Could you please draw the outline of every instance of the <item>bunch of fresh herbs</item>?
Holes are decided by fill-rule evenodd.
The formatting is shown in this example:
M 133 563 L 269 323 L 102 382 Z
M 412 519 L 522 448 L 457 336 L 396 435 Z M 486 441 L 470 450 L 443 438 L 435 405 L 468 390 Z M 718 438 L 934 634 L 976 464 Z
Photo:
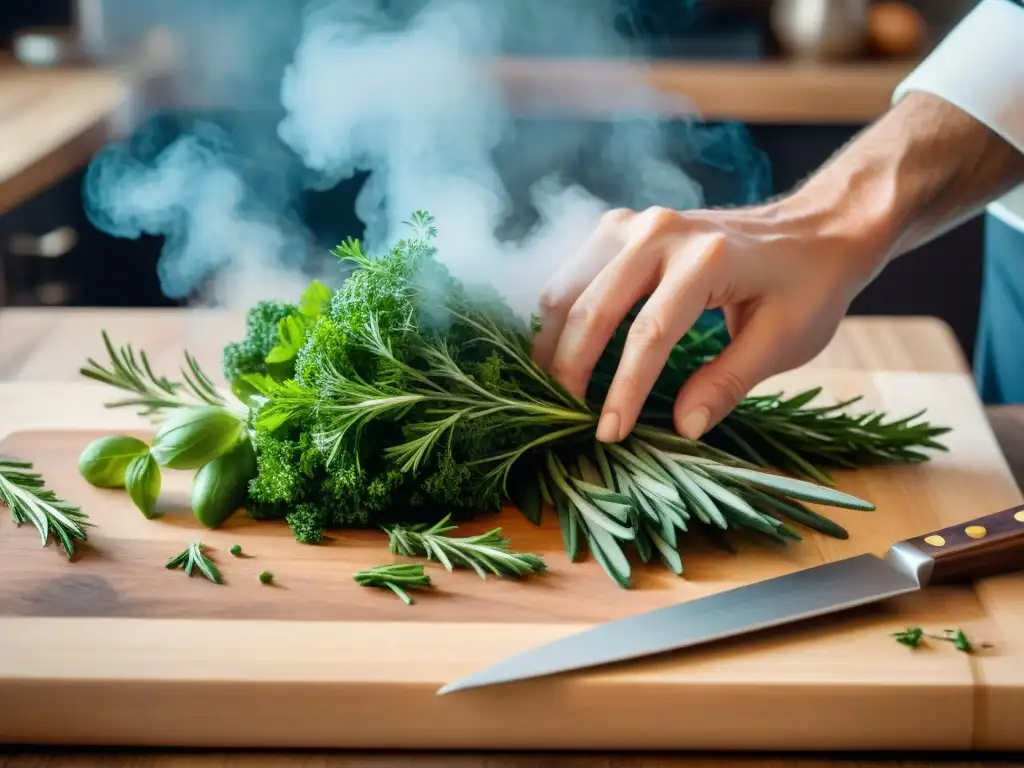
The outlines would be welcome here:
M 224 376 L 247 409 L 246 426 L 257 458 L 244 506 L 255 519 L 286 519 L 298 541 L 317 543 L 333 528 L 384 526 L 395 550 L 411 550 L 454 565 L 459 558 L 429 542 L 448 522 L 497 511 L 511 498 L 526 517 L 539 525 L 544 508 L 554 511 L 572 560 L 587 550 L 622 587 L 631 583 L 631 550 L 644 562 L 656 557 L 681 574 L 680 540 L 697 529 L 716 537 L 740 528 L 779 542 L 801 538 L 795 524 L 841 538 L 847 532 L 806 504 L 873 510 L 871 503 L 833 489 L 824 468 L 923 460 L 943 431 L 914 416 L 887 422 L 883 414 L 852 415 L 846 405 L 811 407 L 816 389 L 793 397 L 749 397 L 705 441 L 686 441 L 671 429 L 671 403 L 680 384 L 728 342 L 721 329 L 693 331 L 677 345 L 634 432 L 619 444 L 601 444 L 594 436 L 603 396 L 631 319 L 625 321 L 600 362 L 586 400 L 575 398 L 530 358 L 534 324 L 515 315 L 493 288 L 461 284 L 437 260 L 434 221 L 422 211 L 411 218 L 411 235 L 377 257 L 364 253 L 358 240 L 346 240 L 333 253 L 350 272 L 336 292 L 315 281 L 296 304 L 261 302 L 248 313 L 245 338 L 224 350 Z M 155 377 L 144 357 L 125 346 L 118 356 L 107 339 L 113 362 L 108 370 L 91 361 L 83 373 L 135 394 L 129 401 L 150 414 L 182 407 L 229 407 L 189 356 L 182 384 Z M 530 560 L 498 559 L 487 568 L 535 570 Z

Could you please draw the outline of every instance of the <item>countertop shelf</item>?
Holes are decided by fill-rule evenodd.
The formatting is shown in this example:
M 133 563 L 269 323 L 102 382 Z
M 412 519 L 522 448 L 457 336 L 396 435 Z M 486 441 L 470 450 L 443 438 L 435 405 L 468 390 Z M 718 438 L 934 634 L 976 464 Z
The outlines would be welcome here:
M 635 63 L 625 61 L 582 59 L 505 59 L 496 67 L 520 112 L 568 112 L 597 117 L 633 112 L 654 112 L 664 117 L 683 117 L 698 114 L 705 120 L 731 120 L 756 123 L 816 124 L 857 124 L 869 122 L 887 110 L 894 88 L 919 63 L 917 59 L 884 60 L 826 64 L 781 60 L 738 62 L 663 60 Z
M 0 215 L 12 209 L 85 163 L 115 132 L 118 119 L 129 104 L 133 92 L 131 79 L 124 74 L 93 68 L 61 69 L 26 68 L 0 56 Z
M 754 123 L 809 124 L 857 124 L 869 122 L 886 110 L 894 87 L 913 67 L 916 61 L 872 61 L 823 65 L 784 61 L 708 62 L 658 59 L 641 62 L 605 59 L 578 59 L 505 58 L 492 65 L 505 88 L 514 112 L 521 115 L 549 115 L 600 119 L 635 114 L 656 115 L 666 119 L 699 116 L 705 120 L 731 120 Z M 6 212 L 87 162 L 89 157 L 115 134 L 119 119 L 129 128 L 130 116 L 126 111 L 154 74 L 152 67 L 118 71 L 95 68 L 53 69 L 26 68 L 0 54 L 0 213 Z

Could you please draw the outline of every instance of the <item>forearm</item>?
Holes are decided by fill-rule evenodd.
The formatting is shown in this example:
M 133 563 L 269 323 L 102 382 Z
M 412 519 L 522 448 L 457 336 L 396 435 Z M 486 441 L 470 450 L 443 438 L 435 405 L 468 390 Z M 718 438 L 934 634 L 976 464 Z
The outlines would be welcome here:
M 976 215 L 988 203 L 1024 181 L 1024 155 L 992 130 L 958 108 L 930 94 L 912 93 L 841 151 L 791 196 L 786 205 L 809 216 L 815 210 L 837 234 L 862 238 L 884 263 Z

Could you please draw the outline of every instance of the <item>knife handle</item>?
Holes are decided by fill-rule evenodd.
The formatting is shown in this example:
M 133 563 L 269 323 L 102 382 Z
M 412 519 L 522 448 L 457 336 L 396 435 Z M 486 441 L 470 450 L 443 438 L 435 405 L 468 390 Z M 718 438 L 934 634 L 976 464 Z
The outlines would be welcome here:
M 995 575 L 1024 569 L 1024 504 L 995 513 L 906 540 L 906 542 L 930 557 L 933 562 L 930 583 L 945 583 L 969 581 L 990 575 Z

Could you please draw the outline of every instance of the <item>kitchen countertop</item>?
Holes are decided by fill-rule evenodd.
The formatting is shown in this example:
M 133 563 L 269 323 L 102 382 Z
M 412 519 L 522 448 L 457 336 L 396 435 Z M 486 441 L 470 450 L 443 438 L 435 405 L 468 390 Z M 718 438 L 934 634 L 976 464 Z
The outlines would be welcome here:
M 0 311 L 0 380 L 45 381 L 56 387 L 77 378 L 77 368 L 86 356 L 101 354 L 100 328 L 110 331 L 114 344 L 128 342 L 151 353 L 155 370 L 176 370 L 183 345 L 204 361 L 214 360 L 224 342 L 239 335 L 242 318 L 206 311 L 156 310 L 12 310 Z M 747 755 L 676 758 L 665 756 L 579 756 L 445 755 L 370 755 L 280 754 L 163 752 L 152 750 L 91 751 L 44 750 L 0 750 L 0 768 L 61 768 L 65 766 L 200 766 L 291 765 L 322 766 L 366 764 L 383 766 L 418 765 L 473 766 L 478 768 L 521 765 L 668 766 L 768 766 L 800 768 L 835 766 L 845 761 L 810 755 L 790 758 Z M 875 370 L 890 369 L 948 372 L 964 372 L 968 367 L 948 328 L 942 322 L 925 318 L 847 318 L 831 345 L 810 366 Z M 1020 765 L 1024 763 L 990 755 L 987 762 L 973 755 L 959 758 L 943 754 L 942 766 Z M 859 756 L 855 765 L 932 765 L 925 757 L 903 756 L 887 761 L 874 756 Z M 1017 437 L 1024 435 L 1024 419 L 1014 409 L 1000 409 Z
M 550 113 L 599 118 L 634 112 L 653 113 L 666 118 L 686 117 L 698 111 L 703 119 L 770 124 L 866 124 L 888 110 L 894 89 L 919 62 L 915 59 L 871 60 L 834 63 L 807 63 L 782 59 L 735 62 L 675 60 L 654 60 L 637 65 L 624 61 L 585 59 L 506 59 L 495 66 L 518 113 Z M 638 83 L 647 87 L 639 94 Z
M 0 214 L 5 213 L 85 164 L 94 152 L 105 144 L 117 131 L 117 118 L 130 103 L 133 92 L 133 82 L 128 76 L 114 71 L 85 68 L 34 68 L 22 66 L 7 55 L 0 55 Z
M 639 65 L 617 60 L 508 58 L 494 65 L 518 114 L 557 114 L 601 118 L 638 111 L 667 118 L 687 117 L 698 111 L 705 119 L 768 123 L 813 124 L 868 123 L 886 110 L 894 87 L 914 67 L 915 60 L 871 61 L 830 64 L 807 64 L 785 61 L 725 62 L 655 60 Z M 131 124 L 129 111 L 145 75 L 100 68 L 30 68 L 0 51 L 0 214 L 8 211 L 71 172 L 85 165 L 94 152 Z M 150 62 L 141 72 L 161 71 L 165 64 Z M 638 83 L 646 85 L 651 91 L 639 95 Z

